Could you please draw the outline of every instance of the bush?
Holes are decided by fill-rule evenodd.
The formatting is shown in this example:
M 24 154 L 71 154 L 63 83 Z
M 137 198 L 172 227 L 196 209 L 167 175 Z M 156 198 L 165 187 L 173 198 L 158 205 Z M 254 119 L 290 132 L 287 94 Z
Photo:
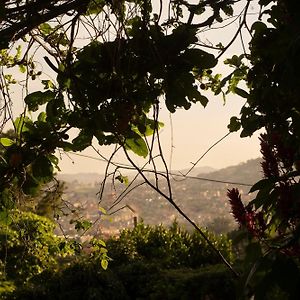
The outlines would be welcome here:
M 64 242 L 53 235 L 53 224 L 48 220 L 29 213 L 17 212 L 13 221 L 9 226 L 2 226 L 2 240 L 7 235 L 6 247 L 9 251 L 9 257 L 6 263 L 7 270 L 13 268 L 13 264 L 18 264 L 19 271 L 9 275 L 12 281 L 5 285 L 3 280 L 2 299 L 21 300 L 83 299 L 88 300 L 100 299 L 104 300 L 125 299 L 234 299 L 233 292 L 234 284 L 231 276 L 224 266 L 217 265 L 219 259 L 197 232 L 190 233 L 178 227 L 177 222 L 170 228 L 166 228 L 161 225 L 157 226 L 147 226 L 142 223 L 132 230 L 127 229 L 122 231 L 119 238 L 112 238 L 107 241 L 108 255 L 114 259 L 108 270 L 103 270 L 101 266 L 101 259 L 97 255 L 85 256 L 80 254 L 57 260 L 60 254 L 60 247 Z M 215 245 L 228 259 L 232 259 L 231 242 L 225 236 L 216 236 L 206 232 L 210 239 Z M 24 265 L 22 265 L 21 255 L 24 255 Z M 2 243 L 1 252 L 5 249 Z M 24 244 L 25 236 L 28 243 Z M 23 228 L 17 232 L 17 228 Z
M 51 300 L 55 299 L 62 300 L 68 299 L 77 300 L 95 300 L 99 299 L 106 300 L 110 300 L 129 299 L 122 284 L 111 270 L 103 270 L 100 265 L 82 258 L 79 262 L 74 262 L 69 266 L 62 270 L 54 273 L 46 272 L 32 279 L 27 286 L 19 288 L 12 299 L 17 300 L 37 300 L 41 299 L 46 300 Z
M 194 268 L 205 265 L 211 264 L 215 264 L 220 262 L 219 258 L 198 232 L 189 233 L 189 232 L 180 228 L 175 221 L 171 228 L 167 229 L 163 225 L 153 226 L 146 225 L 142 223 L 138 224 L 134 229 L 126 229 L 121 232 L 119 238 L 112 238 L 107 241 L 107 247 L 109 251 L 109 255 L 113 260 L 112 264 L 117 265 L 138 260 L 143 260 L 149 262 L 155 262 L 162 266 L 167 268 L 190 267 Z M 222 235 L 218 236 L 204 230 L 205 233 L 216 247 L 231 262 L 233 258 L 231 241 L 227 237 Z
M 55 224 L 48 219 L 29 212 L 24 212 L 17 210 L 12 210 L 5 221 L 0 223 L 0 253 L 1 273 L 4 279 L 16 281 L 21 284 L 48 268 L 54 268 L 57 264 L 56 258 L 60 255 L 67 253 L 66 246 L 62 239 L 54 235 Z
M 149 299 L 153 300 L 168 299 L 173 300 L 178 299 L 221 300 L 226 299 L 235 300 L 235 282 L 231 273 L 222 265 L 209 266 L 204 268 L 192 269 L 183 268 L 163 270 L 157 265 L 139 261 L 130 264 L 121 266 L 114 270 L 122 282 L 130 299 Z

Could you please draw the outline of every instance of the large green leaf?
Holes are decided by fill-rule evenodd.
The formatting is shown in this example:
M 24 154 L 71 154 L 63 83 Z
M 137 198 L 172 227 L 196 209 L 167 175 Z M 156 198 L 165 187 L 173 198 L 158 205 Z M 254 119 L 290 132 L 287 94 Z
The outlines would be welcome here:
M 45 156 L 39 156 L 32 164 L 32 173 L 35 179 L 45 182 L 53 177 L 53 166 L 50 160 Z
M 26 104 L 27 104 L 30 111 L 37 111 L 39 107 L 39 105 L 42 105 L 46 103 L 55 98 L 56 93 L 52 91 L 48 90 L 49 91 L 42 92 L 40 91 L 34 92 L 26 96 L 24 100 Z
M 254 184 L 251 188 L 249 192 L 250 193 L 252 193 L 258 190 L 264 189 L 268 188 L 267 189 L 274 186 L 275 181 L 271 178 L 266 178 L 268 179 L 263 179 Z
M 92 142 L 93 135 L 89 133 L 84 130 L 82 130 L 76 138 L 72 140 L 72 150 L 75 151 L 81 151 L 90 146 Z
M 125 141 L 125 147 L 130 150 L 134 152 L 136 154 L 145 158 L 148 154 L 148 149 L 146 144 L 144 140 L 141 136 L 137 134 L 133 134 L 131 138 L 127 138 Z
M 158 130 L 164 126 L 164 123 L 147 118 L 147 117 L 148 116 L 145 115 L 141 116 L 138 124 L 136 125 L 138 126 L 132 126 L 132 130 L 138 134 L 142 135 L 143 136 L 148 136 L 152 135 L 155 131 L 156 130 Z
M 9 138 L 0 138 L 0 142 L 4 147 L 8 147 L 14 144 L 14 141 Z
M 217 65 L 217 60 L 214 56 L 214 55 L 208 53 L 202 50 L 192 48 L 194 49 L 188 49 L 183 53 L 181 57 L 187 62 L 193 66 L 202 69 L 208 69 L 212 68 Z

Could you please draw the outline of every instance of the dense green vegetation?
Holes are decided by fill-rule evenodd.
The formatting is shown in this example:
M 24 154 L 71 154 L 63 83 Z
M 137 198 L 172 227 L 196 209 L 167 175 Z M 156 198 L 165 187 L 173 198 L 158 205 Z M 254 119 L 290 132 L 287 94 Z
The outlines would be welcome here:
M 1 137 L 0 180 L 1 262 L 3 287 L 12 290 L 15 283 L 18 289 L 21 283 L 28 280 L 28 287 L 45 267 L 54 263 L 50 258 L 62 245 L 52 233 L 52 225 L 45 220 L 23 211 L 30 209 L 29 201 L 41 195 L 42 188 L 53 180 L 55 172 L 59 167 L 58 151 L 82 151 L 96 142 L 100 145 L 116 145 L 115 149 L 108 161 L 107 175 L 131 187 L 131 182 L 119 172 L 124 166 L 113 164 L 112 159 L 118 151 L 122 151 L 139 176 L 173 206 L 197 231 L 236 279 L 240 298 L 273 299 L 299 299 L 300 207 L 299 194 L 300 120 L 299 93 L 300 13 L 298 0 L 258 0 L 258 14 L 248 21 L 252 0 L 163 1 L 139 0 L 60 0 L 7 0 L 0 3 L 0 53 L 1 129 L 10 123 L 14 133 Z M 240 115 L 230 118 L 229 132 L 241 130 L 241 137 L 249 136 L 262 128 L 261 145 L 263 178 L 252 187 L 251 192 L 256 192 L 248 205 L 243 204 L 239 189 L 229 189 L 228 196 L 234 217 L 248 242 L 238 268 L 215 247 L 213 238 L 194 223 L 174 200 L 166 161 L 160 141 L 159 130 L 163 125 L 159 121 L 160 108 L 164 106 L 172 113 L 181 108 L 188 109 L 195 104 L 208 105 L 207 89 L 216 95 L 233 93 L 245 99 Z M 223 36 L 223 29 L 238 17 L 238 28 L 227 43 L 203 43 L 201 34 L 218 24 L 219 36 Z M 224 61 L 233 70 L 228 74 L 215 74 L 214 68 L 239 36 L 242 50 Z M 106 268 L 108 261 L 105 243 L 100 240 L 93 240 L 92 258 L 98 259 L 98 267 Z M 15 119 L 12 105 L 20 97 L 26 109 Z M 153 170 L 146 170 L 135 163 L 132 154 L 145 158 Z M 15 269 L 14 262 L 18 257 L 19 249 L 30 263 Z M 91 265 L 85 263 L 78 275 L 89 282 Z M 78 230 L 85 230 L 92 224 L 79 218 L 73 222 Z M 100 294 L 92 289 L 86 297 L 97 298 L 111 291 L 105 288 Z M 74 274 L 79 263 L 62 270 L 60 274 Z M 165 167 L 165 173 L 156 172 L 158 159 Z M 160 228 L 154 230 L 155 243 L 160 243 Z M 160 188 L 158 177 L 163 178 L 168 186 L 165 190 Z M 25 93 L 14 98 L 13 90 L 18 88 Z M 250 37 L 249 47 L 245 47 L 245 32 Z M 47 77 L 41 62 L 54 76 Z M 73 242 L 74 251 L 78 253 L 81 245 Z M 146 176 L 146 172 L 154 174 L 154 183 Z M 101 199 L 107 176 L 98 195 Z M 44 208 L 49 206 L 49 198 L 44 198 Z M 40 214 L 48 211 L 40 207 Z M 16 281 L 8 276 L 17 276 Z
M 147 226 L 141 223 L 131 230 L 123 230 L 118 238 L 111 238 L 106 241 L 107 249 L 105 248 L 103 242 L 94 240 L 82 249 L 79 244 L 72 241 L 68 242 L 53 235 L 54 224 L 42 217 L 38 217 L 32 214 L 16 211 L 14 221 L 2 226 L 1 242 L 3 246 L 0 252 L 1 258 L 5 263 L 5 271 L 8 275 L 3 274 L 0 297 L 4 299 L 64 299 L 68 297 L 75 299 L 134 299 L 138 298 L 149 299 L 159 299 L 163 295 L 168 299 L 184 299 L 195 293 L 203 300 L 209 294 L 226 296 L 226 298 L 234 297 L 234 284 L 232 275 L 219 264 L 218 258 L 205 241 L 197 232 L 190 233 L 180 228 L 176 222 L 168 229 L 160 225 L 155 227 Z M 226 236 L 216 236 L 207 232 L 213 242 L 232 263 L 233 255 L 231 242 Z M 103 254 L 106 254 L 106 249 L 109 254 L 110 266 L 109 270 L 103 270 Z M 224 290 L 214 289 L 220 284 L 224 285 Z M 17 232 L 16 228 L 26 228 L 27 231 Z M 6 260 L 5 253 L 9 253 Z

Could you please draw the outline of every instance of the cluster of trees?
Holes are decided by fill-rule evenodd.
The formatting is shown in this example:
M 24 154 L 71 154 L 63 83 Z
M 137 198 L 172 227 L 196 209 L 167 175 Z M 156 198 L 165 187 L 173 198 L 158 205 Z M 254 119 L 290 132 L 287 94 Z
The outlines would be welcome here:
M 285 299 L 296 299 L 299 295 L 299 248 L 300 218 L 299 175 L 300 140 L 299 73 L 299 55 L 300 15 L 297 0 L 260 0 L 255 4 L 260 8 L 256 20 L 250 24 L 247 18 L 251 0 L 162 1 L 138 0 L 93 0 L 77 1 L 7 0 L 0 3 L 1 127 L 12 118 L 12 91 L 18 84 L 22 84 L 26 93 L 24 100 L 26 108 L 21 116 L 12 121 L 15 133 L 12 137 L 2 137 L 0 141 L 3 146 L 0 163 L 0 196 L 1 222 L 5 224 L 14 213 L 14 209 L 38 193 L 41 187 L 52 180 L 60 164 L 54 150 L 80 151 L 92 145 L 94 139 L 101 145 L 116 144 L 116 149 L 108 163 L 117 151 L 123 151 L 137 173 L 190 221 L 214 251 L 241 282 L 240 296 L 245 297 L 255 294 L 256 299 L 262 299 L 272 291 Z M 231 118 L 229 132 L 241 130 L 241 137 L 249 136 L 261 128 L 266 132 L 261 137 L 262 167 L 265 178 L 252 187 L 251 192 L 258 191 L 253 200 L 245 206 L 237 189 L 227 191 L 234 216 L 250 242 L 241 270 L 237 271 L 213 244 L 206 235 L 174 202 L 167 167 L 159 141 L 159 109 L 164 104 L 172 114 L 179 108 L 189 109 L 194 103 L 200 103 L 205 107 L 209 102 L 204 90 L 210 90 L 216 94 L 235 93 L 246 100 L 240 115 Z M 220 23 L 220 33 L 229 20 L 239 18 L 239 26 L 227 45 L 201 44 L 201 31 Z M 149 160 L 155 173 L 158 158 L 166 167 L 166 173 L 155 175 L 164 177 L 168 185 L 167 192 L 160 190 L 159 185 L 148 180 L 143 169 L 138 167 L 131 158 L 130 151 Z M 213 69 L 239 35 L 243 43 L 245 30 L 250 37 L 249 48 L 224 61 L 232 68 L 231 74 L 215 74 Z M 40 56 L 56 76 L 55 80 L 46 79 L 39 61 Z M 113 178 L 127 184 L 127 179 L 113 171 Z M 12 72 L 18 68 L 25 80 L 15 79 Z M 37 80 L 42 88 L 32 91 L 31 84 Z M 39 112 L 37 118 L 31 118 L 27 111 Z M 157 155 L 155 151 L 154 141 L 158 141 Z M 75 138 L 71 138 L 73 130 L 78 133 Z

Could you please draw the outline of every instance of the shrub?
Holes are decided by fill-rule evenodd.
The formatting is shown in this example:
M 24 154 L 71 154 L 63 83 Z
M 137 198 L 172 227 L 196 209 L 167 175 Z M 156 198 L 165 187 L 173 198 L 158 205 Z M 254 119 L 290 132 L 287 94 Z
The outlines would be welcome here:
M 41 299 L 46 300 L 60 299 L 63 300 L 67 299 L 78 300 L 94 300 L 99 299 L 106 300 L 111 300 L 128 299 L 126 292 L 122 284 L 111 270 L 103 270 L 100 264 L 97 263 L 84 258 L 81 258 L 73 261 L 69 266 L 64 266 L 64 268 L 55 272 L 46 271 L 31 279 L 27 285 L 19 288 L 10 299 L 19 300 L 37 300 Z
M 133 229 L 126 229 L 121 232 L 119 238 L 112 238 L 107 241 L 107 246 L 109 251 L 109 255 L 113 260 L 113 265 L 117 265 L 138 260 L 144 260 L 150 262 L 156 262 L 163 267 L 171 268 L 182 267 L 197 267 L 209 264 L 214 264 L 219 263 L 219 259 L 200 234 L 195 231 L 192 233 L 180 228 L 175 221 L 171 228 L 167 229 L 163 225 L 151 226 L 140 223 Z M 213 243 L 230 262 L 233 258 L 231 241 L 224 235 L 217 236 L 204 230 L 205 233 Z
M 18 281 L 20 284 L 28 280 L 32 277 L 40 273 L 45 269 L 54 267 L 57 264 L 56 257 L 65 254 L 72 249 L 67 249 L 67 244 L 60 238 L 54 235 L 55 224 L 48 219 L 29 212 L 24 212 L 17 210 L 12 210 L 5 222 L 0 222 L 0 259 L 2 276 L 10 280 Z

